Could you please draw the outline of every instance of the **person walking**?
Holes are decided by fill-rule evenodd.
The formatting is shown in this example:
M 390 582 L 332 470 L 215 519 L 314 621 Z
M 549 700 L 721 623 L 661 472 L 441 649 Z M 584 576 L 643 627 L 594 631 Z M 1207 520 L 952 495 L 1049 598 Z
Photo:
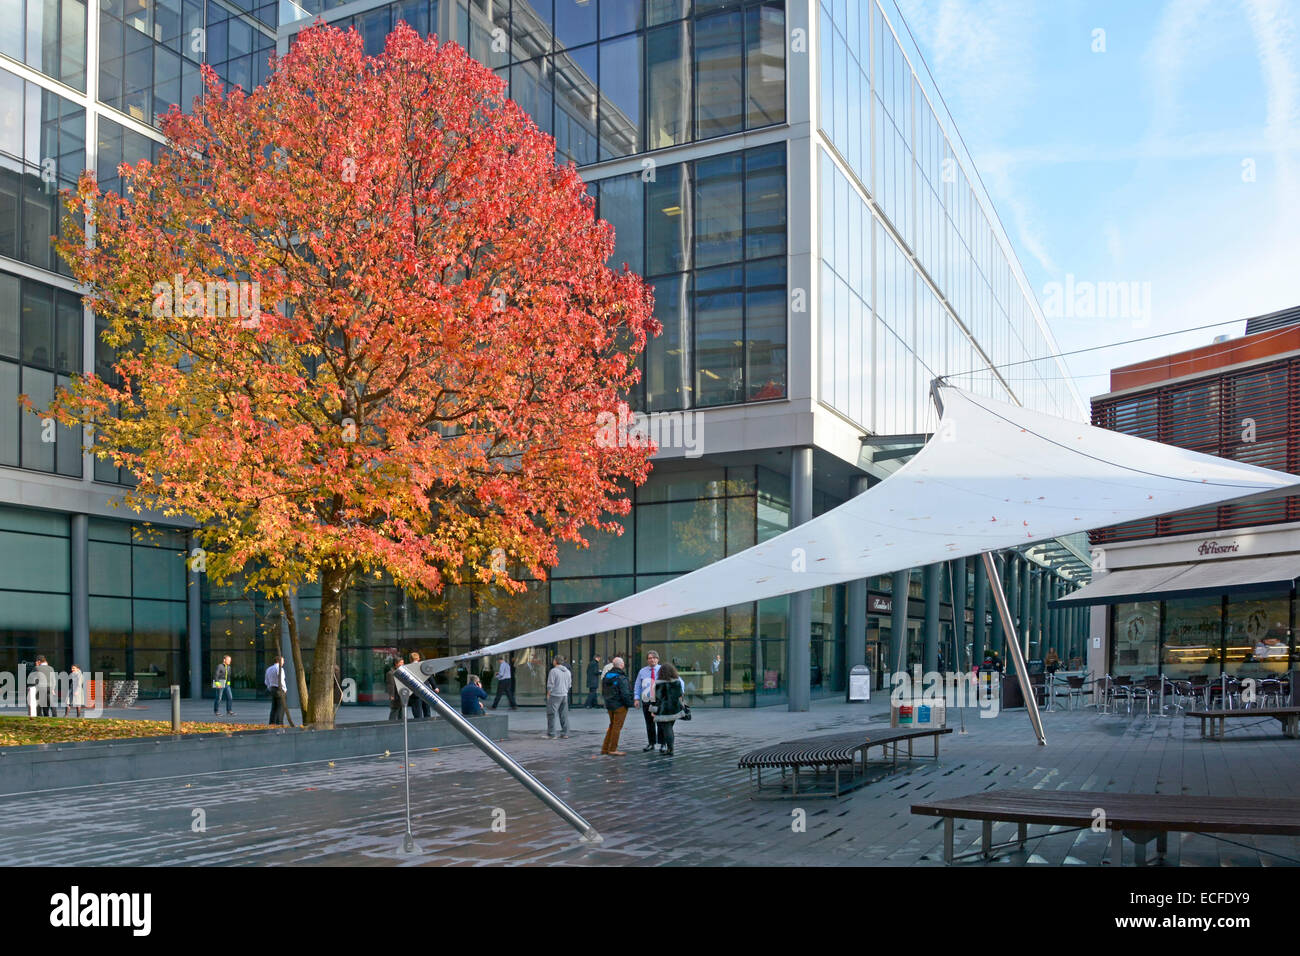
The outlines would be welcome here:
M 410 705 L 412 715 L 412 719 L 427 719 L 432 717 L 432 708 L 423 698 L 414 692 L 411 692 Z M 420 652 L 414 650 L 410 656 L 410 663 L 415 664 L 422 660 Z M 427 686 L 429 681 L 425 681 Z
M 402 705 L 395 674 L 398 668 L 404 666 L 404 659 L 399 655 L 394 661 L 392 666 L 385 676 L 385 685 L 389 698 L 390 703 L 389 720 L 400 720 L 402 716 Z
M 231 655 L 226 655 L 216 669 L 212 686 L 215 690 L 214 699 L 214 717 L 219 714 L 221 702 L 225 700 L 227 716 L 234 716 L 233 707 L 232 675 L 232 659 Z
M 611 666 L 602 679 L 601 688 L 610 724 L 602 744 L 601 755 L 622 756 L 626 753 L 617 749 L 622 727 L 629 708 L 634 704 L 634 697 L 624 669 L 624 660 L 620 657 L 615 657 L 611 662 Z
M 264 682 L 271 698 L 271 709 L 268 724 L 275 725 L 284 725 L 287 712 L 287 680 L 285 672 L 285 660 L 283 656 L 277 656 L 273 664 L 267 668 L 264 677 Z
M 655 686 L 655 700 L 653 706 L 660 739 L 660 754 L 672 755 L 674 751 L 675 733 L 675 724 L 684 714 L 683 695 L 685 691 L 685 684 L 671 661 L 660 669 L 660 674 Z
M 503 694 L 507 696 L 510 711 L 516 711 L 517 707 L 514 691 L 514 683 L 512 667 L 508 655 L 501 658 L 496 675 L 496 695 L 491 708 L 496 709 Z
M 461 692 L 461 706 L 462 714 L 466 716 L 480 716 L 485 714 L 482 702 L 489 695 L 482 687 L 481 678 L 476 674 L 468 674 L 468 682 Z
M 554 738 L 557 721 L 560 728 L 560 738 L 567 738 L 569 734 L 568 696 L 572 685 L 572 676 L 561 657 L 557 657 L 547 677 L 547 738 Z
M 585 704 L 586 709 L 592 709 L 598 706 L 598 692 L 600 680 L 602 675 L 601 664 L 601 659 L 599 655 L 594 655 L 588 665 L 586 675 L 586 679 L 588 694 Z
M 69 716 L 69 712 L 75 708 L 77 717 L 84 717 L 85 696 L 84 685 L 85 680 L 84 675 L 77 665 L 73 664 L 70 671 L 69 680 L 69 690 L 65 705 L 64 717 Z
M 646 655 L 647 665 L 638 672 L 634 689 L 635 707 L 642 709 L 648 740 L 648 744 L 642 752 L 652 752 L 660 742 L 653 712 L 648 706 L 642 706 L 654 700 L 655 687 L 660 670 L 659 657 L 656 651 L 651 650 Z

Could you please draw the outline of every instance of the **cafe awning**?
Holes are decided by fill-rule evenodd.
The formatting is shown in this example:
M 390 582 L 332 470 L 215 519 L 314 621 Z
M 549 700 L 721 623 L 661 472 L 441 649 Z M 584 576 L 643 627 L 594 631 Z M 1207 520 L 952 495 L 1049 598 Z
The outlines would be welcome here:
M 1095 577 L 1092 583 L 1061 599 L 1049 602 L 1050 607 L 1072 607 L 1086 605 L 1107 605 L 1140 601 L 1152 601 L 1205 594 L 1243 593 L 1289 588 L 1300 575 L 1300 554 L 1287 554 L 1114 570 Z

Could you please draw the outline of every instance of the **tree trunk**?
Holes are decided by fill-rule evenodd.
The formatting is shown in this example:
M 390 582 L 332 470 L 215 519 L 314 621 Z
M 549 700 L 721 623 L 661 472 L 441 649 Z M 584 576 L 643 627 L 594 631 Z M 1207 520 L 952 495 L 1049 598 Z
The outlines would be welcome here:
M 282 609 L 288 628 L 292 658 L 295 668 L 295 673 L 300 699 L 301 722 L 305 727 L 309 721 L 309 695 L 306 674 L 304 669 L 297 622 L 290 596 L 286 593 L 281 598 Z
M 334 721 L 333 689 L 334 685 L 334 665 L 337 658 L 338 640 L 344 598 L 351 569 L 330 567 L 323 569 L 321 576 L 321 605 L 318 631 L 314 653 L 314 662 L 310 691 L 310 723 L 316 727 L 331 728 Z

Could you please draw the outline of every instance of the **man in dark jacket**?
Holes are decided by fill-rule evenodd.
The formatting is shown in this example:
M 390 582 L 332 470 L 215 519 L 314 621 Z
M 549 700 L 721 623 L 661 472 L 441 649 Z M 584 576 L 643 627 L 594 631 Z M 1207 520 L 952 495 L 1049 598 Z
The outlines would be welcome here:
M 385 686 L 390 699 L 390 705 L 389 720 L 401 720 L 403 709 L 395 675 L 396 670 L 404 665 L 404 658 L 399 655 L 395 660 L 385 679 Z
M 588 695 L 585 706 L 590 709 L 598 706 L 598 696 L 601 668 L 601 657 L 597 655 L 592 658 L 587 668 L 586 676 Z
M 225 700 L 227 716 L 234 716 L 232 684 L 233 676 L 232 659 L 230 655 L 226 655 L 216 669 L 213 680 L 214 696 L 214 716 L 219 714 L 221 702 Z
M 626 754 L 617 749 L 622 727 L 628 710 L 634 703 L 633 693 L 624 668 L 624 660 L 620 657 L 615 657 L 609 670 L 600 684 L 609 719 L 609 725 L 602 745 L 601 754 L 621 756 Z
M 468 675 L 468 682 L 461 692 L 461 706 L 462 714 L 466 716 L 479 716 L 484 714 L 482 701 L 486 699 L 488 695 L 481 685 L 481 681 L 478 675 Z

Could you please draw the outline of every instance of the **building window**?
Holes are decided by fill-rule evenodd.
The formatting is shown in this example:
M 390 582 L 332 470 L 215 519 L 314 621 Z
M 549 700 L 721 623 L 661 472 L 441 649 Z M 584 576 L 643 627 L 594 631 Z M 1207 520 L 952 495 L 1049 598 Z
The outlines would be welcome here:
M 62 209 L 58 194 L 59 188 L 72 188 L 85 166 L 85 111 L 67 99 L 0 69 L 0 99 L 13 106 L 0 114 L 0 254 L 51 271 L 69 274 L 52 245 L 51 237 L 62 233 Z
M 91 667 L 109 680 L 137 680 L 141 697 L 166 697 L 170 684 L 188 685 L 188 671 L 186 649 L 187 619 L 186 540 L 184 532 L 91 517 L 88 528 Z
M 615 228 L 616 249 L 610 265 L 620 268 L 625 263 L 648 278 L 656 293 L 656 316 L 664 327 L 659 337 L 651 339 L 642 357 L 643 381 L 630 398 L 633 404 L 650 412 L 782 398 L 786 387 L 787 337 L 785 151 L 778 145 L 658 168 L 649 183 L 636 174 L 598 181 L 599 211 Z
M 0 16 L 0 52 L 84 93 L 86 86 L 86 8 L 84 0 L 7 0 Z
M 38 654 L 44 654 L 56 670 L 66 669 L 71 654 L 71 629 L 69 524 L 66 515 L 0 506 L 0 670 L 14 674 L 20 662 L 31 668 Z
M 72 375 L 82 373 L 83 308 L 78 295 L 8 273 L 0 273 L 0 464 L 78 477 L 82 474 L 81 427 L 66 428 L 45 414 L 57 387 L 69 387 Z M 18 406 L 18 395 L 26 394 L 32 402 L 32 412 Z
M 1221 668 L 1222 643 L 1222 598 L 1218 595 L 1204 597 L 1191 597 L 1166 601 L 1160 633 L 1164 673 L 1170 679 L 1182 679 L 1218 676 Z M 1156 636 L 1149 624 L 1150 614 L 1145 614 L 1143 634 L 1131 633 L 1134 625 L 1119 613 L 1126 605 L 1117 607 L 1115 665 L 1117 673 L 1152 674 L 1156 672 L 1146 659 L 1146 653 L 1138 648 L 1141 638 L 1154 654 Z M 1155 606 L 1156 602 L 1143 602 L 1140 607 Z M 1131 666 L 1139 664 L 1146 668 L 1139 672 Z M 1123 655 L 1118 647 L 1122 642 L 1124 646 Z

